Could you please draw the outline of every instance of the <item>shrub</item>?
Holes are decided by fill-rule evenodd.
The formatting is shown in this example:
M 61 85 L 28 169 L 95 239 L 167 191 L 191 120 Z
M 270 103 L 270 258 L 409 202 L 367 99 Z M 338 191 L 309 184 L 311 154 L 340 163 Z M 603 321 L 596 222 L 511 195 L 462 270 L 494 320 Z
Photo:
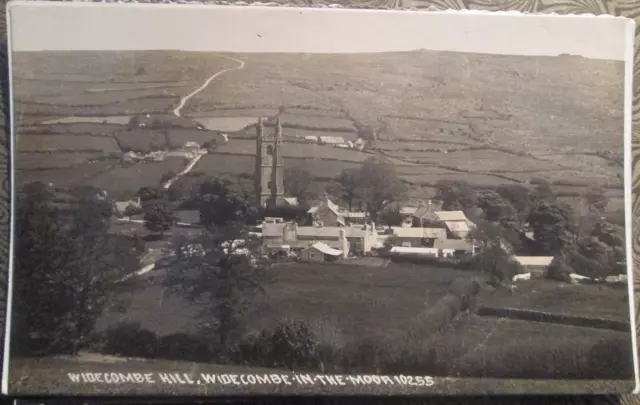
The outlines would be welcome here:
M 264 330 L 257 334 L 249 336 L 238 347 L 234 356 L 240 363 L 270 367 L 285 367 L 291 370 L 317 370 L 320 365 L 318 343 L 305 322 L 299 320 L 285 321 L 273 329 Z M 327 349 L 325 346 L 325 355 Z
M 195 336 L 183 333 L 178 333 L 161 337 L 158 342 L 157 357 L 172 360 L 178 360 L 198 362 L 215 362 L 219 359 L 220 349 L 214 340 L 201 336 Z
M 121 356 L 146 358 L 155 356 L 157 344 L 157 338 L 154 333 L 141 327 L 139 323 L 131 322 L 122 322 L 106 330 L 105 337 L 104 353 Z
M 562 256 L 555 256 L 548 268 L 547 273 L 547 278 L 559 281 L 571 282 L 570 275 L 574 270 L 570 267 Z

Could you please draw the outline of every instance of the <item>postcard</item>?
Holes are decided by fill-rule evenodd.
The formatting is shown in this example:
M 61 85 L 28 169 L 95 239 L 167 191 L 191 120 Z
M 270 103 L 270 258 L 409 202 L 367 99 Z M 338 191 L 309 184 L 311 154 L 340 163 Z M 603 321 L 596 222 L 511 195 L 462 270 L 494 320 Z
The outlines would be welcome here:
M 106 4 L 13 1 L 8 5 L 12 130 L 12 237 L 3 393 L 13 395 L 182 395 L 215 396 L 282 394 L 313 395 L 432 395 L 626 393 L 637 388 L 631 237 L 631 116 L 634 22 L 625 18 L 480 12 L 426 11 L 221 5 Z

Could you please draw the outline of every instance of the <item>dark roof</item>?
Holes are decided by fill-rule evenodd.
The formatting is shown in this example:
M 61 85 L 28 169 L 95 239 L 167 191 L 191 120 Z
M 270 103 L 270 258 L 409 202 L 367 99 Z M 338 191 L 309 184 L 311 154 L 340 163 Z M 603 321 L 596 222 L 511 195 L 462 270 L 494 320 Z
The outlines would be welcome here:
M 194 224 L 200 224 L 200 214 L 198 210 L 177 210 L 176 214 L 179 223 Z

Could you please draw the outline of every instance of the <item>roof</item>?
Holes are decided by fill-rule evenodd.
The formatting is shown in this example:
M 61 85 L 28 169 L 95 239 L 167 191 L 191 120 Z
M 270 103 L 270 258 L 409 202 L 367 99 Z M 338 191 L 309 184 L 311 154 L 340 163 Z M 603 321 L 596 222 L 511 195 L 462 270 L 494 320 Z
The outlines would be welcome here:
M 435 211 L 435 214 L 440 221 L 466 221 L 468 220 L 466 216 L 463 211 Z
M 200 214 L 198 210 L 177 210 L 176 214 L 178 218 L 178 222 L 182 223 L 191 224 L 196 224 L 200 223 Z
M 390 251 L 392 253 L 397 253 L 420 254 L 424 254 L 437 255 L 439 249 L 435 248 L 410 247 L 393 246 Z
M 367 215 L 363 212 L 343 212 L 342 215 L 348 218 L 365 218 L 366 216 Z
M 514 256 L 514 258 L 520 265 L 525 266 L 549 266 L 553 260 L 553 256 Z
M 316 242 L 310 247 L 306 249 L 308 249 L 312 248 L 317 250 L 325 254 L 333 256 L 338 256 L 342 254 L 342 251 L 335 249 L 332 248 L 326 244 L 321 242 Z
M 295 197 L 285 197 L 284 200 L 286 203 L 292 206 L 296 206 L 299 205 L 298 199 Z
M 262 235 L 267 237 L 270 236 L 283 236 L 283 233 L 285 224 L 283 223 L 274 223 L 266 222 L 262 224 Z
M 450 231 L 453 232 L 468 232 L 470 231 L 470 227 L 468 225 L 466 221 L 445 221 L 445 224 Z
M 472 243 L 468 241 L 460 239 L 436 239 L 434 243 L 434 247 L 440 249 L 448 250 L 471 251 L 473 247 Z
M 432 228 L 410 227 L 392 227 L 393 232 L 397 237 L 402 238 L 437 238 L 446 239 L 447 237 L 446 230 L 442 228 Z
M 400 211 L 400 214 L 405 215 L 413 215 L 417 212 L 418 208 L 417 207 L 413 207 L 405 206 L 406 207 L 401 207 L 399 211 Z
M 304 237 L 323 237 L 327 238 L 332 237 L 337 239 L 340 234 L 340 230 L 344 230 L 346 238 L 365 237 L 366 231 L 359 227 L 320 227 L 306 226 L 304 227 L 297 227 L 297 235 Z M 263 232 L 264 235 L 264 229 Z

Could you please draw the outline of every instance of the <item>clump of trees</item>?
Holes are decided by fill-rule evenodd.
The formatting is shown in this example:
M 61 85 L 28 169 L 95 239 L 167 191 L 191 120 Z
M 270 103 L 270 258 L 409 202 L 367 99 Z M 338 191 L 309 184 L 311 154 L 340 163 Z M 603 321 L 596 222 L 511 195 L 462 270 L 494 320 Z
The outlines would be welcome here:
M 145 246 L 133 238 L 108 233 L 109 217 L 112 211 L 110 203 L 85 194 L 56 190 L 44 183 L 32 183 L 25 186 L 17 195 L 15 218 L 15 252 L 12 345 L 13 354 L 42 355 L 61 353 L 75 353 L 87 343 L 94 325 L 106 302 L 108 293 L 118 281 L 137 268 Z
M 394 202 L 402 200 L 406 194 L 407 190 L 406 184 L 398 177 L 395 166 L 384 160 L 376 157 L 368 158 L 358 169 L 344 169 L 330 188 L 331 192 L 338 195 L 347 205 L 351 211 L 356 203 L 363 205 L 373 221 L 377 222 L 379 215 Z

